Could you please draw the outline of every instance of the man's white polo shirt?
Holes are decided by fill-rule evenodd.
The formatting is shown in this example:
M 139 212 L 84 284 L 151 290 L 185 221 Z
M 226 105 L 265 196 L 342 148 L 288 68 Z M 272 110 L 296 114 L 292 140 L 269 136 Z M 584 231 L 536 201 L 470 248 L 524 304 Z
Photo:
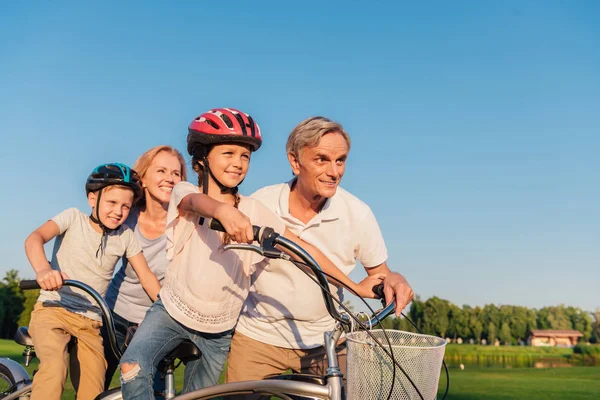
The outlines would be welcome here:
M 323 345 L 323 333 L 334 328 L 334 322 L 326 310 L 319 286 L 291 263 L 283 260 L 271 260 L 258 267 L 253 278 L 253 284 L 238 323 L 236 330 L 244 335 L 261 342 L 285 348 L 308 349 Z M 360 200 L 343 189 L 338 187 L 335 195 L 326 201 L 322 210 L 312 220 L 305 224 L 289 214 L 289 194 L 293 181 L 266 187 L 254 193 L 251 197 L 257 199 L 282 218 L 289 230 L 305 241 L 317 247 L 337 266 L 347 275 L 355 268 L 357 259 L 365 268 L 376 267 L 387 260 L 387 250 L 379 226 L 370 208 Z

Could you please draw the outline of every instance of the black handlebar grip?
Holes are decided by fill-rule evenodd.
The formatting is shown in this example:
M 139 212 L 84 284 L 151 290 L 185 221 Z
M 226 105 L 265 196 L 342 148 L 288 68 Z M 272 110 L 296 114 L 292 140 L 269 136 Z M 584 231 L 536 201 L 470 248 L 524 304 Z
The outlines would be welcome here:
M 210 219 L 208 224 L 209 228 L 213 230 L 222 232 L 226 232 L 226 231 L 222 224 L 217 220 L 213 218 L 211 219 Z M 259 241 L 260 227 L 258 226 L 253 226 L 253 230 L 254 240 Z
M 22 290 L 26 290 L 41 289 L 41 288 L 37 281 L 35 280 L 21 280 L 19 284 L 20 289 Z
M 381 283 L 372 288 L 373 293 L 377 296 L 376 298 L 380 299 L 385 300 L 384 289 L 384 285 L 385 284 Z

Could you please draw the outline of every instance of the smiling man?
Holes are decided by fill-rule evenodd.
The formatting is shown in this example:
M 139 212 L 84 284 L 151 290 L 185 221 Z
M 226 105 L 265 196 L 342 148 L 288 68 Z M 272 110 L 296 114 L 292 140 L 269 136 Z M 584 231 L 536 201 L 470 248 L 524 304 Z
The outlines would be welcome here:
M 385 273 L 384 288 L 386 298 L 395 300 L 398 314 L 413 299 L 413 291 L 402 275 L 390 271 L 386 263 L 387 251 L 379 226 L 369 207 L 356 197 L 339 187 L 344 171 L 350 148 L 350 138 L 341 125 L 323 117 L 311 117 L 295 127 L 288 138 L 286 149 L 294 178 L 289 182 L 263 188 L 252 195 L 280 216 L 290 230 L 303 240 L 317 247 L 346 274 L 350 274 L 358 260 L 370 275 Z M 228 361 L 227 382 L 259 379 L 291 369 L 296 373 L 325 374 L 324 332 L 332 330 L 335 323 L 326 310 L 319 286 L 288 261 L 270 260 L 255 273 L 252 288 L 236 328 Z M 345 352 L 341 349 L 340 366 L 345 374 Z

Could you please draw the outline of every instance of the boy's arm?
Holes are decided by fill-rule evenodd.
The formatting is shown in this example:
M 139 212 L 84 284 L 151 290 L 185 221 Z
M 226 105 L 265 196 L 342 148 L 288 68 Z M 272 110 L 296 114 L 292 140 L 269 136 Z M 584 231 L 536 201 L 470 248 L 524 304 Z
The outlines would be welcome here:
M 158 297 L 157 296 L 160 290 L 161 286 L 156 276 L 150 269 L 144 256 L 142 252 L 140 252 L 132 257 L 128 258 L 128 261 L 132 266 L 138 277 L 139 278 L 143 288 L 152 300 L 152 301 L 156 301 Z
M 359 283 L 355 283 L 326 257 L 319 249 L 299 238 L 286 228 L 283 236 L 293 241 L 305 249 L 315 260 L 324 272 L 330 275 L 340 281 L 344 285 L 355 291 L 360 296 L 366 298 L 374 298 L 375 296 L 372 290 L 373 287 L 381 282 L 385 277 L 384 273 L 373 274 L 368 276 Z M 337 282 L 332 282 L 336 285 L 340 284 Z
M 25 241 L 25 251 L 28 259 L 33 268 L 36 273 L 36 280 L 44 290 L 57 290 L 61 288 L 63 283 L 63 279 L 70 279 L 64 272 L 53 270 L 47 260 L 43 246 L 48 242 L 60 234 L 59 226 L 53 221 L 49 220 L 30 234 Z

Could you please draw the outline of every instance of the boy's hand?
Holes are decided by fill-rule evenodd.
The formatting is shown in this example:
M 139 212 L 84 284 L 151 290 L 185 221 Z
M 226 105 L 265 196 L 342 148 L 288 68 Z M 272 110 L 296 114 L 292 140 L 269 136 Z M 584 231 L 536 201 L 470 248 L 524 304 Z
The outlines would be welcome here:
M 234 207 L 223 203 L 215 210 L 215 217 L 223 226 L 234 242 L 251 244 L 254 240 L 252 225 L 250 219 L 244 214 Z
M 366 277 L 359 283 L 358 283 L 354 289 L 358 295 L 364 298 L 375 298 L 375 294 L 372 289 L 375 286 L 379 284 L 383 281 L 387 274 L 382 273 L 378 273 Z
M 41 270 L 36 273 L 36 280 L 39 284 L 42 289 L 51 291 L 60 289 L 63 285 L 63 279 L 69 279 L 67 274 L 63 272 L 54 270 L 50 268 L 46 268 Z

